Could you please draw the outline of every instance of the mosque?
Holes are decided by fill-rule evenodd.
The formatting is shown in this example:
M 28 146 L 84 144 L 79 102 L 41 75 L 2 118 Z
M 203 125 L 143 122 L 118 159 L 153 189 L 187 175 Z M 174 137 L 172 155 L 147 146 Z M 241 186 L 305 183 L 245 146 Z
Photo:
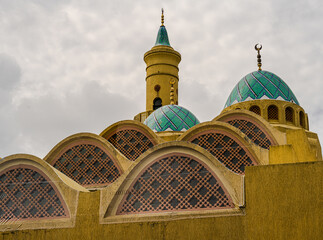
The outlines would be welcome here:
M 146 66 L 146 110 L 134 116 L 134 120 L 119 121 L 103 130 L 99 135 L 92 133 L 77 133 L 62 140 L 42 159 L 28 154 L 18 154 L 5 157 L 0 160 L 0 232 L 2 239 L 221 239 L 319 239 L 323 236 L 322 227 L 323 169 L 321 147 L 317 134 L 310 131 L 308 116 L 289 87 L 278 75 L 262 69 L 261 54 L 261 45 L 256 44 L 258 66 L 256 70 L 242 77 L 233 88 L 221 113 L 210 121 L 201 123 L 193 113 L 178 103 L 180 53 L 171 47 L 162 14 L 162 19 L 155 45 L 143 55 Z

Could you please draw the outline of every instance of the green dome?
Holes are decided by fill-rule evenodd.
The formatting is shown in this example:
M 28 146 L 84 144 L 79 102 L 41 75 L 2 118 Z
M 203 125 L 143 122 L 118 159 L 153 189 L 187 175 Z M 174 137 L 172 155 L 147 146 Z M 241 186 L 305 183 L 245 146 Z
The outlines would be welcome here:
M 253 100 L 264 99 L 268 99 L 281 100 L 296 103 L 294 104 L 300 105 L 297 99 L 291 90 L 285 82 L 281 78 L 274 74 L 270 72 L 266 71 L 255 71 L 250 73 L 241 79 L 232 91 L 225 104 L 225 108 L 232 105 L 236 103 Z
M 168 105 L 161 107 L 156 110 L 148 116 L 144 123 L 155 132 L 170 131 L 185 131 L 194 126 L 200 123 L 198 119 L 188 110 L 183 107 L 176 105 Z
M 160 26 L 157 37 L 155 44 L 155 46 L 162 45 L 170 46 L 170 45 L 168 37 L 167 31 L 164 25 L 163 25 L 161 26 Z

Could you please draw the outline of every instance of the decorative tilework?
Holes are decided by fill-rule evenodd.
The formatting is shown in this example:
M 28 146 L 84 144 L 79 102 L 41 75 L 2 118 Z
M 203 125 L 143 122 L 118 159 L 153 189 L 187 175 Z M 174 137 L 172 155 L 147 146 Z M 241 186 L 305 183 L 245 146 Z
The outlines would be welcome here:
M 165 131 L 185 131 L 194 126 L 200 123 L 198 119 L 188 110 L 180 106 L 176 105 L 167 105 L 160 108 L 155 111 L 145 120 L 144 124 L 145 124 L 154 131 L 158 132 Z
M 98 146 L 91 144 L 80 144 L 78 145 L 70 146 L 68 149 L 58 156 L 54 162 L 52 163 L 54 167 L 78 183 L 84 186 L 90 186 L 107 185 L 113 182 L 120 176 L 120 172 L 114 161 L 109 157 L 107 153 Z
M 156 160 L 141 171 L 138 177 L 131 186 L 117 210 L 117 214 L 124 214 L 139 213 L 190 210 L 231 208 L 234 207 L 231 199 L 226 193 L 226 191 L 217 177 L 209 170 L 205 164 L 189 155 L 178 153 L 174 153 Z
M 109 136 L 107 140 L 116 148 L 130 160 L 132 161 L 136 160 L 139 156 L 147 150 L 155 145 L 148 137 L 146 134 L 137 130 L 131 129 L 123 129 L 119 130 L 119 128 L 116 133 L 114 133 L 110 138 Z
M 252 161 L 252 157 L 250 153 L 247 148 L 245 148 L 231 137 L 225 134 L 214 131 L 210 131 L 208 132 L 200 134 L 190 140 L 191 142 L 200 146 L 209 151 L 213 155 L 229 169 L 239 174 L 244 174 L 245 166 L 251 166 L 256 164 Z
M 168 37 L 167 31 L 165 27 L 166 26 L 160 26 L 157 37 L 155 44 L 155 46 L 162 45 L 170 46 L 169 40 Z
M 38 218 L 49 218 L 66 217 L 67 214 L 59 196 L 52 184 L 52 183 L 45 178 L 42 173 L 26 167 L 18 167 L 5 172 L 0 173 L 0 222 L 11 219 L 22 219 L 22 220 Z
M 227 107 L 239 102 L 261 99 L 271 99 L 282 100 L 295 103 L 299 105 L 299 103 L 297 99 L 291 90 L 283 80 L 276 75 L 270 72 L 266 71 L 255 71 L 242 78 L 232 91 L 226 102 L 225 107 Z

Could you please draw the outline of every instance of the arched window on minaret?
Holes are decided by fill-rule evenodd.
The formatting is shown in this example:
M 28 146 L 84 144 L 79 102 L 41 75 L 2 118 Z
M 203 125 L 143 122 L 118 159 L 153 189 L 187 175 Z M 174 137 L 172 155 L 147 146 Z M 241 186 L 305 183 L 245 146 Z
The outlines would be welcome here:
M 154 99 L 153 104 L 153 110 L 155 110 L 162 106 L 162 102 L 161 98 L 158 97 Z

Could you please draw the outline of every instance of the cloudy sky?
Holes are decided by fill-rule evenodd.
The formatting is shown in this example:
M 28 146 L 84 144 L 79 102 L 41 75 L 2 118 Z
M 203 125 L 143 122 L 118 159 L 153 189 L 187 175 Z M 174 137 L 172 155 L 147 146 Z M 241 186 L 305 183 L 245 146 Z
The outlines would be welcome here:
M 323 82 L 321 70 L 323 69 L 323 2 L 319 0 L 275 0 L 271 1 L 245 0 L 158 1 L 152 0 L 17 0 L 0 0 L 0 158 L 16 153 L 29 153 L 42 158 L 61 140 L 75 133 L 82 132 L 92 132 L 98 134 L 111 124 L 120 120 L 131 119 L 138 113 L 145 110 L 145 65 L 142 55 L 154 45 L 160 22 L 160 8 L 165 8 L 165 23 L 172 47 L 181 53 L 180 74 L 179 104 L 189 109 L 202 121 L 211 120 L 220 113 L 233 87 L 245 75 L 257 69 L 254 45 L 259 42 L 263 45 L 262 55 L 263 69 L 276 73 L 288 84 L 309 116 L 311 130 L 323 137 Z

